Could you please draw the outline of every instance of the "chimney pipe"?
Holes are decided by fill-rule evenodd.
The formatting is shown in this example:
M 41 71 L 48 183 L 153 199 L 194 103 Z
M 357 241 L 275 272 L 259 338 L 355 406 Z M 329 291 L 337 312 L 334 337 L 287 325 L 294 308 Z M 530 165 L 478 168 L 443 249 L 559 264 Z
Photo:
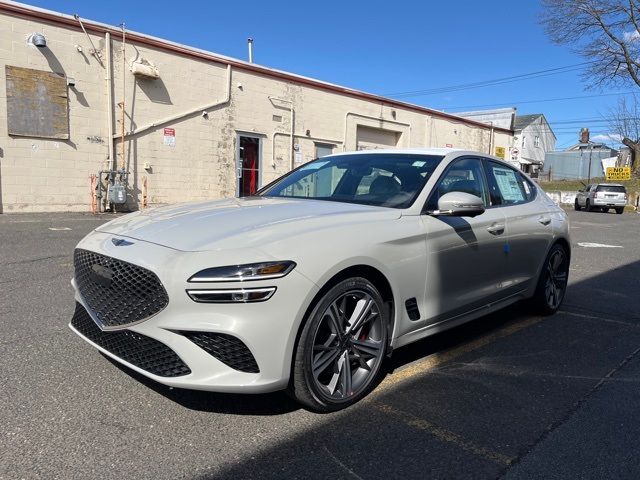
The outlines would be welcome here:
M 590 139 L 590 133 L 588 128 L 582 128 L 580 132 L 580 143 L 589 143 Z
M 253 63 L 253 38 L 249 38 L 247 39 L 248 47 L 249 63 Z

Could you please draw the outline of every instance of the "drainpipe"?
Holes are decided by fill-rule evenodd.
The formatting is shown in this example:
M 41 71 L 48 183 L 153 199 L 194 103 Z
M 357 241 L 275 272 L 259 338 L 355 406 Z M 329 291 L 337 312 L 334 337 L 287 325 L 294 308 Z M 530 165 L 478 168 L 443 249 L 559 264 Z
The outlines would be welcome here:
M 269 100 L 273 103 L 275 101 L 284 103 L 289 104 L 290 118 L 290 130 L 289 134 L 290 140 L 290 166 L 289 170 L 293 170 L 295 166 L 294 163 L 294 132 L 295 128 L 294 123 L 295 119 L 294 106 L 293 101 L 288 100 L 275 97 L 269 96 Z M 275 139 L 275 133 L 274 135 L 274 141 Z M 274 147 L 275 150 L 275 144 Z
M 107 116 L 108 146 L 108 156 L 113 169 L 117 167 L 115 159 L 114 142 L 114 129 L 113 122 L 114 118 L 113 105 L 113 100 L 112 53 L 111 35 L 108 31 L 105 35 L 106 57 L 106 76 L 107 102 Z
M 248 57 L 249 57 L 248 61 L 249 63 L 253 63 L 253 38 L 249 38 L 247 39 L 248 47 Z

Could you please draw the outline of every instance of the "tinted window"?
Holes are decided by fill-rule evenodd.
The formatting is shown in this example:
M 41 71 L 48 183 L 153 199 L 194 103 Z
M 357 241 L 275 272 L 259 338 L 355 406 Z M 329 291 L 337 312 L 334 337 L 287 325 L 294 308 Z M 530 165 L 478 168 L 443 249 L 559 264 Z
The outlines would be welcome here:
M 435 155 L 381 154 L 368 154 L 338 155 L 315 160 L 306 164 L 261 190 L 257 195 L 269 197 L 280 197 L 303 198 L 382 206 L 396 208 L 406 208 L 411 205 L 443 157 Z
M 520 172 L 507 166 L 492 161 L 488 161 L 488 176 L 492 205 L 513 205 L 523 203 L 532 199 L 535 195 L 535 187 L 527 182 Z
M 621 193 L 626 193 L 626 190 L 624 186 L 606 185 L 600 185 L 596 188 L 596 192 L 602 192 Z
M 433 211 L 438 209 L 438 201 L 441 196 L 447 193 L 454 192 L 462 192 L 474 195 L 482 199 L 487 207 L 489 204 L 489 197 L 486 182 L 484 177 L 482 163 L 479 159 L 473 158 L 465 158 L 454 161 L 435 187 L 427 203 L 426 210 Z

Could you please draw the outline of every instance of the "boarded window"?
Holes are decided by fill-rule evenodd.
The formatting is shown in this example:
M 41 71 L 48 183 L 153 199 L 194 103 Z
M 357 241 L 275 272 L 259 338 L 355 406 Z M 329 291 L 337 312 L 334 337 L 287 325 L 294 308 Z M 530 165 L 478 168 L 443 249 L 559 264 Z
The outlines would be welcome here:
M 7 113 L 8 131 L 9 135 L 62 139 L 69 139 L 68 102 L 67 86 L 65 77 L 59 74 L 43 71 L 10 66 L 6 66 Z

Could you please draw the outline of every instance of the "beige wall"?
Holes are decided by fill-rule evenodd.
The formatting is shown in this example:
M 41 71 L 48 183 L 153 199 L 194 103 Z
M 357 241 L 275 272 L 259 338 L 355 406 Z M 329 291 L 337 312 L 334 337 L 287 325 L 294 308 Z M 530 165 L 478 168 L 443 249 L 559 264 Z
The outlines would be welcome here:
M 131 131 L 155 123 L 157 127 L 126 137 L 125 162 L 130 173 L 130 208 L 137 208 L 141 199 L 142 178 L 147 177 L 150 205 L 234 196 L 236 192 L 235 162 L 237 134 L 242 131 L 262 138 L 262 186 L 289 170 L 293 162 L 290 153 L 291 103 L 294 108 L 296 159 L 306 162 L 315 156 L 315 142 L 337 145 L 333 152 L 356 150 L 357 125 L 398 131 L 398 147 L 452 146 L 488 152 L 491 139 L 489 129 L 435 116 L 287 81 L 233 67 L 231 74 L 230 101 L 201 115 L 200 106 L 224 101 L 227 90 L 227 65 L 180 55 L 176 53 L 142 45 L 126 44 L 126 130 Z M 64 73 L 76 82 L 69 92 L 70 141 L 12 137 L 7 136 L 5 76 L 0 76 L 0 139 L 0 207 L 3 212 L 34 211 L 89 211 L 89 175 L 108 165 L 107 72 L 89 52 L 91 45 L 81 30 L 0 14 L 0 59 L 4 64 Z M 161 80 L 137 80 L 129 70 L 128 61 L 137 56 L 152 61 L 160 70 Z M 122 101 L 122 61 L 121 44 L 114 34 L 112 45 L 114 103 Z M 48 49 L 38 49 L 26 43 L 27 36 L 35 31 L 46 34 Z M 175 128 L 176 147 L 163 145 L 163 127 Z M 512 138 L 509 133 L 496 132 L 493 145 L 511 147 Z M 92 35 L 93 41 L 105 58 L 105 36 Z M 120 132 L 120 107 L 114 107 L 114 131 Z M 160 123 L 164 119 L 189 111 L 194 112 L 172 122 Z M 151 172 L 143 168 L 146 162 L 152 165 Z M 118 163 L 121 159 L 120 146 L 117 142 Z

